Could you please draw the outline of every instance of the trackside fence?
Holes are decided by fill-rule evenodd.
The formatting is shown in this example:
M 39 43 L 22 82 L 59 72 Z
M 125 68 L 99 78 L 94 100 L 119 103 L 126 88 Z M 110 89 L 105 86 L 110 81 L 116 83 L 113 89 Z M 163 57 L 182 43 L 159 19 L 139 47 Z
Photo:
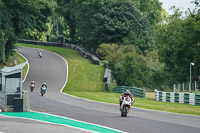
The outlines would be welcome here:
M 133 87 L 122 86 L 118 86 L 114 88 L 113 87 L 112 92 L 121 93 L 122 93 L 126 90 L 129 90 L 133 95 L 133 96 L 137 97 L 141 97 L 145 98 L 146 96 L 146 90 L 144 89 Z
M 198 105 L 200 106 L 200 94 L 190 93 L 174 92 L 167 92 L 159 91 L 155 90 L 155 100 L 160 101 L 166 102 L 181 103 L 185 104 Z
M 64 43 L 50 42 L 44 42 L 33 40 L 27 40 L 19 39 L 18 42 L 23 43 L 32 44 L 46 46 L 52 46 L 59 47 L 70 48 L 75 50 L 79 52 L 83 57 L 87 58 L 94 64 L 98 65 L 100 64 L 100 60 L 94 55 L 88 51 L 83 47 L 79 45 L 71 44 Z

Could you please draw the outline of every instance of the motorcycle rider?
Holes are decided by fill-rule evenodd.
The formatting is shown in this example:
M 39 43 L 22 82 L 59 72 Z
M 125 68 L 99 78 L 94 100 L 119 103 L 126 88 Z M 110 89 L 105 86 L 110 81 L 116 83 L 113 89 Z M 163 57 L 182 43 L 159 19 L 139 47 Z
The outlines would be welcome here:
M 121 108 L 122 102 L 124 97 L 129 96 L 131 99 L 133 105 L 134 99 L 134 98 L 130 91 L 128 90 L 126 90 L 123 94 L 122 92 L 122 96 L 121 94 L 119 101 L 120 101 L 120 110 Z
M 35 81 L 32 81 L 30 85 L 30 87 L 31 93 L 33 91 L 36 86 L 36 85 Z
M 46 83 L 43 83 L 41 87 L 41 92 L 42 90 L 42 88 L 45 87 L 46 89 L 44 90 L 46 93 L 47 88 L 47 87 Z
M 41 57 L 42 55 L 42 54 L 39 50 L 38 52 L 38 56 Z
M 30 85 L 30 87 L 36 87 L 36 85 L 35 81 L 32 81 Z

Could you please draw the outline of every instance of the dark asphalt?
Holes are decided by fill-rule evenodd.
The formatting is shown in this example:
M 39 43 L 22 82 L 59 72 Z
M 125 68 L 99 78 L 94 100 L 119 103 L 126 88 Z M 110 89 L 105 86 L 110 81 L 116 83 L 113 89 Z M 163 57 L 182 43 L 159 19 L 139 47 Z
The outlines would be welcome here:
M 38 50 L 31 48 L 20 47 L 17 51 L 24 55 L 28 59 L 30 66 L 30 70 L 26 80 L 23 85 L 23 89 L 29 90 L 29 85 L 32 80 L 35 80 L 37 84 L 36 90 L 30 94 L 31 110 L 50 113 L 75 119 L 105 126 L 124 131 L 132 133 L 200 133 L 200 117 L 162 112 L 157 111 L 145 110 L 136 108 L 132 108 L 127 118 L 123 118 L 120 116 L 120 112 L 117 105 L 107 104 L 95 102 L 73 97 L 68 95 L 61 94 L 60 91 L 65 82 L 67 71 L 65 62 L 58 56 L 50 52 L 39 50 L 43 53 L 43 58 L 38 58 L 37 54 Z M 48 88 L 47 93 L 42 97 L 39 93 L 39 88 L 43 82 L 47 82 Z

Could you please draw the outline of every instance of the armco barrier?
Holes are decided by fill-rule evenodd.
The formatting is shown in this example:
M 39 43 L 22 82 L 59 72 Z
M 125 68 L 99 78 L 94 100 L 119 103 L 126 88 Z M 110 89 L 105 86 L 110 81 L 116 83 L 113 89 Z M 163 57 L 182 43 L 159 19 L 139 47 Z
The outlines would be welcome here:
M 139 97 L 146 97 L 146 90 L 144 89 L 133 87 L 122 86 L 118 86 L 114 88 L 113 87 L 112 92 L 121 93 L 122 93 L 126 90 L 128 90 L 134 95 L 132 96 Z
M 34 40 L 25 40 L 19 39 L 18 41 L 21 43 L 33 44 L 37 45 L 50 46 L 63 47 L 63 44 L 55 42 L 42 42 Z
M 21 43 L 33 44 L 37 45 L 50 46 L 60 47 L 69 48 L 76 50 L 83 56 L 87 58 L 94 64 L 98 65 L 100 64 L 100 60 L 94 55 L 89 52 L 84 48 L 82 46 L 71 44 L 62 43 L 52 42 L 43 42 L 32 40 L 27 40 L 19 39 L 18 41 Z
M 166 102 L 170 102 L 170 93 L 168 91 L 166 94 Z
M 200 94 L 196 94 L 195 97 L 195 105 L 199 105 L 200 107 Z
M 159 101 L 168 102 L 172 102 L 181 103 L 195 105 L 200 105 L 200 94 L 188 93 L 184 93 L 180 92 L 182 93 L 175 92 L 177 93 L 171 92 L 167 92 L 159 91 L 155 90 L 155 100 Z

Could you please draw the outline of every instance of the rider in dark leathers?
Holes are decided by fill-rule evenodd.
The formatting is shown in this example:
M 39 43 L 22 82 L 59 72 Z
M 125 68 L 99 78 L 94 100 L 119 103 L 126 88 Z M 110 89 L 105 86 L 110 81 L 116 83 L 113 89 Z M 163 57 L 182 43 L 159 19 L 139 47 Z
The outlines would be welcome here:
M 45 93 L 47 89 L 47 87 L 46 83 L 43 83 L 41 87 L 41 92 L 42 90 L 42 88 L 45 87 L 46 89 L 45 91 L 44 89 Z

